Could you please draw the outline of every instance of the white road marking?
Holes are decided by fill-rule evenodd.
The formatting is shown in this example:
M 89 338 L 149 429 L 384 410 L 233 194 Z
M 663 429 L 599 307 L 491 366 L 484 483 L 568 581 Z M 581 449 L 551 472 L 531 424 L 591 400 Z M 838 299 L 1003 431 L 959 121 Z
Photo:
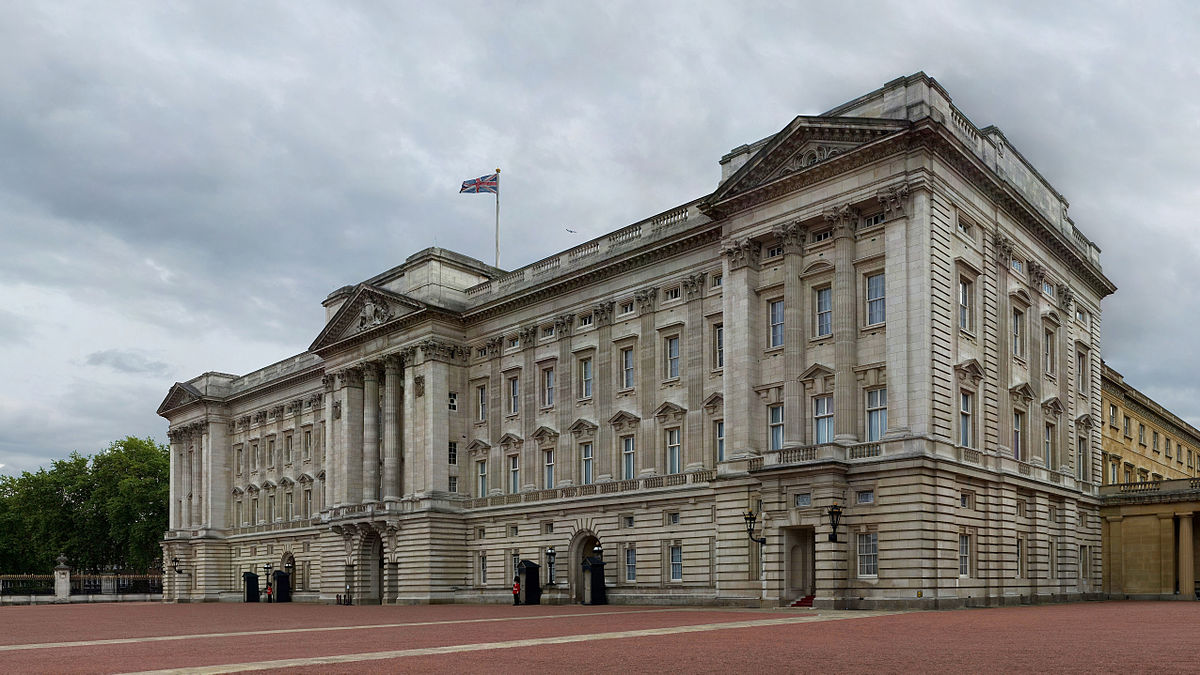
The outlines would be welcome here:
M 450 654 L 479 651 L 618 639 L 782 625 L 887 615 L 902 612 L 866 612 L 826 613 L 822 615 L 779 618 L 691 625 L 589 634 L 584 634 L 434 647 L 264 661 L 145 671 L 126 675 L 201 675 L 287 668 L 341 664 L 392 659 L 407 657 Z

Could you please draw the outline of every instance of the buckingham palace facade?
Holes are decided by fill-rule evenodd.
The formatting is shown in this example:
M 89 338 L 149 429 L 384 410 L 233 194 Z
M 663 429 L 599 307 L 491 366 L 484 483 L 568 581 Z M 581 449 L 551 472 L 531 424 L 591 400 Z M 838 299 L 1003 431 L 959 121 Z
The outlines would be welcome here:
M 951 607 L 1087 597 L 1101 590 L 1100 302 L 1116 289 L 1100 270 L 1099 250 L 1068 217 L 1068 203 L 994 127 L 975 127 L 935 80 L 917 72 L 818 116 L 798 116 L 776 134 L 726 154 L 715 192 L 519 269 L 504 271 L 446 249 L 426 248 L 391 269 L 326 297 L 324 328 L 305 352 L 243 376 L 209 372 L 173 386 L 158 411 L 170 421 L 171 509 L 163 545 L 170 601 L 240 600 L 243 572 L 287 568 L 296 601 L 328 602 L 349 591 L 356 603 L 506 602 L 518 559 L 539 563 L 545 602 L 584 601 L 583 564 L 601 546 L 609 602 L 775 606 L 800 601 L 822 607 Z M 830 510 L 841 508 L 835 542 Z M 556 550 L 552 585 L 547 550 Z

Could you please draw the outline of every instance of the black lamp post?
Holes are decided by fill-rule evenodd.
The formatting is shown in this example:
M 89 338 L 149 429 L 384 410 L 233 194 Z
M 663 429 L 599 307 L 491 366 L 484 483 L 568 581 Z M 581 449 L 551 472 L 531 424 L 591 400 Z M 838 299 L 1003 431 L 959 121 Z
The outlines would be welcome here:
M 755 537 L 753 534 L 754 529 L 757 518 L 757 514 L 754 513 L 752 509 L 747 509 L 743 517 L 746 525 L 748 536 L 750 540 L 764 546 L 766 542 L 766 537 Z
M 178 574 L 183 574 L 186 572 L 180 568 L 181 560 L 177 557 L 173 557 L 172 562 L 174 571 Z
M 555 566 L 556 552 L 553 546 L 551 546 L 546 549 L 546 555 L 548 570 L 548 581 L 547 585 L 555 585 Z
M 272 602 L 271 591 L 271 571 L 273 567 L 270 563 L 265 563 L 263 567 L 266 579 L 267 603 Z
M 594 556 L 601 561 L 603 561 L 603 549 L 601 544 L 597 543 L 593 549 Z
M 842 507 L 836 503 L 833 503 L 827 511 L 831 527 L 831 532 L 829 535 L 829 542 L 837 542 L 837 531 L 843 511 Z

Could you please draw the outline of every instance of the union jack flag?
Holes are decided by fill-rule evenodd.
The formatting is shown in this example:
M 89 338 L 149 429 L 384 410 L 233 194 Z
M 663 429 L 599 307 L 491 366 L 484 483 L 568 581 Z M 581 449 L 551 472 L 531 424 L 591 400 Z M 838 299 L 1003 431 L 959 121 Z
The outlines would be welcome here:
M 459 193 L 489 193 L 498 194 L 499 186 L 499 174 L 495 173 L 474 179 L 464 181 Z

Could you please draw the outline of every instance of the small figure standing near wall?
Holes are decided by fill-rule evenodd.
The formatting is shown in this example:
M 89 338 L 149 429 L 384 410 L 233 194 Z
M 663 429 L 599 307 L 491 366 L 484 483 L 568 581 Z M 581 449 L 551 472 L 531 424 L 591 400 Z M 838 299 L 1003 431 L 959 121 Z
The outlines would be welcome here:
M 519 603 L 520 586 L 519 577 L 515 576 L 513 586 L 513 602 L 514 606 L 521 604 Z

